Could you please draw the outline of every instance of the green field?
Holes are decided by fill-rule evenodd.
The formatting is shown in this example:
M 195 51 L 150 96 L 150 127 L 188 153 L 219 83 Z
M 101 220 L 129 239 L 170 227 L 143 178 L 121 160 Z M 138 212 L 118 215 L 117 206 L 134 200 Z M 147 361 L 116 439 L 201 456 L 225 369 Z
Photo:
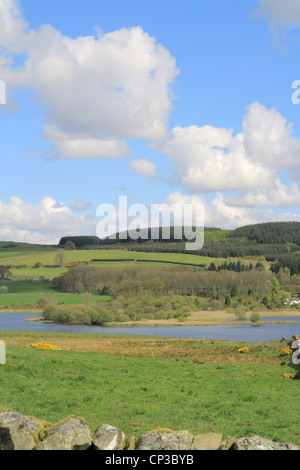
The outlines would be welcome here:
M 122 428 L 128 437 L 157 428 L 170 428 L 176 430 L 187 430 L 193 433 L 214 432 L 222 433 L 224 437 L 242 437 L 253 433 L 277 441 L 300 445 L 299 420 L 298 380 L 289 380 L 282 375 L 296 372 L 290 361 L 281 357 L 282 343 L 244 344 L 218 341 L 184 340 L 117 335 L 23 332 L 0 331 L 0 339 L 6 343 L 6 365 L 0 365 L 0 409 L 10 409 L 54 423 L 71 415 L 82 416 L 92 430 L 104 423 Z M 87 294 L 62 294 L 54 287 L 51 280 L 67 271 L 69 263 L 81 263 L 87 266 L 118 268 L 143 264 L 148 268 L 162 266 L 176 267 L 191 265 L 197 276 L 203 274 L 193 268 L 211 264 L 213 260 L 216 265 L 222 262 L 222 258 L 211 258 L 188 254 L 137 252 L 122 250 L 77 250 L 64 252 L 63 266 L 57 266 L 57 248 L 22 244 L 17 245 L 0 243 L 0 265 L 9 265 L 13 279 L 0 281 L 0 286 L 8 287 L 8 292 L 0 295 L 0 307 L 2 311 L 27 311 L 43 297 L 49 302 L 70 304 L 105 301 L 110 297 Z M 32 342 L 46 342 L 61 347 L 63 351 L 42 351 L 29 347 Z M 243 356 L 237 351 L 240 346 L 248 346 L 250 352 Z
M 236 352 L 240 344 L 230 343 L 150 338 L 129 338 L 120 336 L 118 339 L 104 335 L 85 335 L 0 332 L 0 338 L 7 343 L 7 364 L 0 366 L 0 402 L 2 409 L 10 409 L 54 423 L 70 415 L 82 416 L 94 432 L 98 425 L 105 423 L 122 428 L 127 436 L 158 428 L 170 428 L 176 430 L 187 430 L 193 433 L 220 432 L 225 436 L 242 437 L 246 435 L 255 434 L 281 442 L 291 442 L 300 446 L 299 421 L 299 402 L 298 398 L 299 381 L 284 379 L 283 372 L 293 372 L 288 363 L 281 365 L 280 352 L 282 347 L 279 343 L 267 344 L 249 344 L 250 352 L 244 363 Z M 29 347 L 30 342 L 48 342 L 66 349 L 62 351 L 41 351 Z M 98 352 L 95 344 L 101 349 L 102 342 L 111 348 L 110 353 Z M 124 349 L 120 349 L 120 342 Z
M 31 306 L 36 306 L 41 298 L 46 299 L 47 303 L 52 303 L 59 304 L 63 303 L 68 305 L 84 303 L 85 294 L 80 295 L 74 294 L 46 294 L 42 295 L 38 294 L 7 294 L 3 295 L 0 295 L 0 308 L 22 307 Z M 89 295 L 88 297 L 89 301 L 96 302 L 104 301 L 109 300 L 109 296 Z
M 58 290 L 53 286 L 52 282 L 33 282 L 11 281 L 1 280 L 0 285 L 8 287 L 8 294 L 24 294 L 29 292 L 33 294 L 53 294 L 51 293 L 57 294 Z
M 47 248 L 37 250 L 25 249 L 25 247 L 4 249 L 3 242 L 0 245 L 0 265 L 10 266 L 10 270 L 13 280 L 38 279 L 43 278 L 51 280 L 60 275 L 69 269 L 65 266 L 72 263 L 77 262 L 97 267 L 122 266 L 143 262 L 152 265 L 165 264 L 169 266 L 175 265 L 184 265 L 201 266 L 210 264 L 213 260 L 216 264 L 222 263 L 222 259 L 217 259 L 195 255 L 178 253 L 154 253 L 134 252 L 123 250 L 86 250 L 64 251 L 63 267 L 57 266 L 57 249 Z M 41 263 L 40 267 L 34 267 L 37 263 Z
M 107 296 L 103 296 L 87 294 L 62 294 L 53 286 L 51 282 L 33 282 L 11 281 L 1 281 L 0 285 L 8 288 L 8 294 L 0 294 L 0 309 L 16 307 L 16 309 L 24 307 L 28 307 L 32 306 L 37 307 L 38 301 L 42 298 L 46 300 L 48 305 L 50 303 L 60 304 L 62 303 L 71 305 L 72 304 L 76 304 L 85 303 L 85 301 L 92 302 L 102 302 L 111 299 Z

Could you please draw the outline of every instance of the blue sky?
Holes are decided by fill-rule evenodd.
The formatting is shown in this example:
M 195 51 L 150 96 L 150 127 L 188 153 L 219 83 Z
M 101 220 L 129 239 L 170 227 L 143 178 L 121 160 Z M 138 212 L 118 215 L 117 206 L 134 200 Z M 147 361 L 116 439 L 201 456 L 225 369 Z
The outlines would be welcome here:
M 185 0 L 60 0 L 0 0 L 0 78 L 7 86 L 6 105 L 0 105 L 0 146 L 1 168 L 0 211 L 0 239 L 47 243 L 56 243 L 63 235 L 95 233 L 97 207 L 103 203 L 117 204 L 119 196 L 127 195 L 130 202 L 143 204 L 174 203 L 205 204 L 205 225 L 232 228 L 250 223 L 280 220 L 300 220 L 299 162 L 300 158 L 300 106 L 292 103 L 292 82 L 299 80 L 300 6 L 298 0 Z

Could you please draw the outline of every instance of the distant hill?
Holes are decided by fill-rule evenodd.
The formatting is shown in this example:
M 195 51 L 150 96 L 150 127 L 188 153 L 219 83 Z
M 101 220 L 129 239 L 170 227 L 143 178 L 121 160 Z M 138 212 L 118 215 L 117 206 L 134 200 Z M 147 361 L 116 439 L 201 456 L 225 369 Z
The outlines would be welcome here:
M 154 239 L 151 228 L 143 229 L 140 230 L 137 237 L 136 232 L 130 231 L 117 233 L 109 238 L 101 239 L 95 236 L 71 236 L 60 238 L 59 246 L 65 247 L 67 243 L 73 243 L 77 249 L 86 249 L 123 248 L 132 249 L 140 251 L 164 251 L 185 252 L 185 243 L 191 241 L 186 229 L 175 227 L 159 227 Z M 210 227 L 204 228 L 206 242 L 213 242 L 219 240 L 225 240 L 231 231 Z M 196 228 L 190 228 L 194 233 Z
M 225 230 L 214 227 L 206 227 L 204 231 L 204 247 L 198 251 L 190 251 L 191 254 L 215 258 L 244 257 L 263 257 L 268 261 L 280 261 L 282 257 L 288 255 L 295 256 L 300 250 L 300 222 L 273 222 L 248 225 L 232 230 Z M 54 246 L 9 242 L 0 242 L 0 252 L 5 253 L 16 251 L 41 251 L 54 250 L 58 248 L 67 248 L 66 243 L 71 242 L 73 247 L 80 250 L 126 249 L 130 251 L 187 253 L 185 243 L 187 241 L 183 234 L 181 241 L 175 238 L 174 227 L 170 227 L 170 236 L 166 239 L 165 228 L 160 228 L 157 240 L 152 240 L 150 229 L 144 230 L 144 239 L 133 240 L 129 233 L 116 234 L 116 238 L 103 240 L 95 236 L 74 236 L 62 237 L 58 245 Z
M 210 227 L 205 227 L 205 243 L 217 243 L 227 241 L 228 244 L 234 243 L 241 244 L 252 243 L 273 245 L 276 244 L 294 244 L 300 246 L 300 222 L 269 222 L 240 227 L 234 230 L 224 230 L 220 228 Z M 139 238 L 135 241 L 132 232 L 125 232 L 115 233 L 114 238 L 102 239 L 95 236 L 70 236 L 61 238 L 59 244 L 63 245 L 68 241 L 72 242 L 79 248 L 90 246 L 94 247 L 107 245 L 126 244 L 139 243 L 137 244 L 158 243 L 177 243 L 189 241 L 184 235 L 184 230 L 182 229 L 182 234 L 180 239 L 176 238 L 176 227 L 159 227 L 158 232 L 158 238 L 151 240 L 151 229 L 141 229 Z
M 9 253 L 22 251 L 26 252 L 39 251 L 49 251 L 56 250 L 58 246 L 52 245 L 42 245 L 38 244 L 26 243 L 7 241 L 3 241 L 5 242 L 0 242 L 0 253 L 2 252 Z
M 191 250 L 192 254 L 217 258 L 239 257 L 252 256 L 260 256 L 269 261 L 273 261 L 278 260 L 280 256 L 298 251 L 300 251 L 300 222 L 272 222 L 244 226 L 233 230 L 225 230 L 213 227 L 206 227 L 204 230 L 204 245 L 202 249 L 196 252 Z M 181 240 L 175 239 L 175 231 L 174 227 L 170 227 L 170 235 L 167 240 L 163 228 L 160 227 L 157 239 L 151 240 L 151 229 L 145 229 L 140 232 L 144 236 L 134 241 L 130 233 L 126 232 L 116 234 L 115 239 L 100 239 L 94 236 L 90 237 L 65 237 L 60 240 L 60 246 L 64 246 L 67 241 L 72 241 L 78 249 L 112 249 L 125 248 L 129 251 L 162 252 L 187 253 L 184 242 L 188 241 L 183 235 Z
M 263 223 L 244 226 L 231 231 L 227 235 L 225 240 L 219 240 L 213 243 L 208 242 L 204 244 L 201 254 L 205 256 L 224 257 L 264 256 L 269 261 L 273 261 L 277 260 L 283 255 L 296 252 L 300 250 L 300 222 L 271 222 L 269 223 Z
M 295 244 L 300 245 L 300 222 L 273 222 L 271 223 L 264 223 L 253 225 L 244 226 L 236 229 L 230 233 L 230 236 L 234 238 L 246 237 L 250 241 L 255 241 L 260 244 L 270 244 L 291 243 Z

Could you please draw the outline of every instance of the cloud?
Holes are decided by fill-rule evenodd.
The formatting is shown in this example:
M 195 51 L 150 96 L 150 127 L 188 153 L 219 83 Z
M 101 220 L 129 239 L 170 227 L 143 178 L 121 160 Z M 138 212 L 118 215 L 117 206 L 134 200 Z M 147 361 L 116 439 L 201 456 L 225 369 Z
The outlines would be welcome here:
M 66 138 L 52 139 L 50 134 L 46 132 L 44 138 L 53 143 L 52 147 L 47 153 L 52 161 L 61 158 L 78 160 L 83 159 L 91 159 L 98 158 L 102 159 L 107 158 L 117 158 L 126 156 L 130 154 L 130 151 L 126 143 L 120 140 L 105 140 L 84 138 L 80 139 L 73 138 L 70 136 L 66 136 Z
M 129 164 L 131 171 L 147 178 L 154 178 L 156 175 L 156 165 L 152 162 L 146 159 L 140 159 L 132 161 Z
M 26 202 L 15 196 L 11 196 L 7 204 L 0 200 L 0 217 L 1 221 L 0 234 L 0 240 L 44 244 L 57 244 L 62 236 L 76 235 L 97 234 L 97 225 L 99 221 L 97 217 L 89 216 L 78 212 L 88 205 L 79 199 L 71 208 L 49 196 L 44 197 L 39 204 L 34 205 Z M 236 200 L 227 201 L 223 194 L 219 193 L 209 202 L 204 197 L 196 195 L 186 195 L 179 192 L 170 193 L 161 204 L 162 213 L 169 216 L 168 207 L 174 210 L 174 220 L 183 213 L 181 208 L 185 205 L 191 205 L 194 217 L 198 205 L 204 206 L 204 226 L 209 227 L 220 227 L 224 229 L 232 229 L 244 225 L 270 221 L 300 221 L 300 214 L 294 214 L 289 212 L 279 213 L 273 210 L 264 210 L 251 207 L 239 206 Z M 129 205 L 126 209 L 122 206 L 116 206 L 117 222 L 108 227 L 108 233 L 110 234 L 127 229 L 132 216 L 136 214 L 135 210 L 140 210 L 138 205 Z M 141 226 L 147 227 L 149 218 Z M 149 206 L 148 214 L 152 213 Z
M 275 108 L 269 110 L 259 103 L 254 103 L 247 108 L 247 113 L 244 119 L 243 126 L 244 146 L 247 157 L 258 164 L 261 164 L 270 169 L 280 170 L 292 173 L 296 172 L 299 179 L 300 138 L 296 138 L 292 136 L 293 128 L 293 124 L 288 122 Z
M 91 203 L 89 202 L 84 201 L 81 199 L 79 199 L 75 201 L 75 202 L 71 207 L 71 209 L 73 209 L 77 211 L 82 212 L 86 210 L 91 207 Z
M 166 155 L 174 166 L 173 182 L 179 184 L 190 193 L 198 194 L 236 191 L 243 192 L 245 202 L 251 200 L 258 205 L 266 205 L 267 201 L 277 206 L 299 205 L 299 189 L 296 183 L 300 178 L 299 166 L 300 154 L 300 139 L 292 136 L 293 126 L 279 112 L 274 109 L 269 110 L 259 103 L 254 103 L 248 107 L 244 118 L 241 132 L 234 135 L 233 129 L 218 128 L 211 126 L 204 126 L 176 127 L 172 130 L 170 139 L 159 144 L 159 150 Z M 291 193 L 289 185 L 285 185 L 282 181 L 282 175 L 293 180 Z
M 267 210 L 251 207 L 240 207 L 234 200 L 231 205 L 227 202 L 223 194 L 219 193 L 209 202 L 203 197 L 194 195 L 190 197 L 179 192 L 169 194 L 165 202 L 170 205 L 176 204 L 182 206 L 189 203 L 194 209 L 198 205 L 204 206 L 204 227 L 216 227 L 231 230 L 246 225 L 265 222 L 284 221 L 300 221 L 300 214 L 296 214 L 289 212 L 280 213 L 274 210 L 269 209 Z
M 81 214 L 76 214 L 67 206 L 63 202 L 57 201 L 51 197 L 47 196 L 42 199 L 39 204 L 35 205 L 27 203 L 17 196 L 11 196 L 7 204 L 0 200 L 0 218 L 1 222 L 0 233 L 0 240 L 25 241 L 31 243 L 57 244 L 61 236 L 95 234 L 95 222 L 91 217 Z
M 179 192 L 169 194 L 165 202 L 171 206 L 175 204 L 179 206 L 188 205 L 192 205 L 194 213 L 197 205 L 200 205 L 204 207 L 204 226 L 209 227 L 221 227 L 225 229 L 229 229 L 255 222 L 255 218 L 251 215 L 250 211 L 244 208 L 236 207 L 228 205 L 224 200 L 223 195 L 219 193 L 210 203 L 206 199 L 196 195 L 190 196 L 185 195 Z
M 300 207 L 300 191 L 297 183 L 293 183 L 286 185 L 279 180 L 277 177 L 274 183 L 274 187 L 270 191 L 262 189 L 257 191 L 247 192 L 240 192 L 237 196 L 233 197 L 229 195 L 225 196 L 226 202 L 237 206 L 254 207 L 266 207 L 289 208 L 295 208 Z
M 23 53 L 30 39 L 31 33 L 26 34 L 25 32 L 28 28 L 28 24 L 22 16 L 19 6 L 20 1 L 6 0 L 1 0 L 0 5 L 0 49 L 4 50 L 8 50 L 13 54 L 19 54 Z
M 272 28 L 276 26 L 284 26 L 290 28 L 300 25 L 300 4 L 298 0 L 257 0 L 260 6 L 257 14 L 263 17 L 267 18 Z
M 172 106 L 172 96 L 171 87 L 178 73 L 176 62 L 167 49 L 159 44 L 140 27 L 120 30 L 105 34 L 97 33 L 93 36 L 87 36 L 72 38 L 64 35 L 50 25 L 43 25 L 37 30 L 33 29 L 24 21 L 17 2 L 12 0 L 0 0 L 0 71 L 10 91 L 18 87 L 24 87 L 36 93 L 45 112 L 44 138 L 52 144 L 51 155 L 55 158 L 110 158 L 126 156 L 130 153 L 127 142 L 130 139 L 152 139 L 163 138 L 167 133 L 167 125 Z M 25 58 L 19 67 L 14 66 L 14 59 L 21 53 Z

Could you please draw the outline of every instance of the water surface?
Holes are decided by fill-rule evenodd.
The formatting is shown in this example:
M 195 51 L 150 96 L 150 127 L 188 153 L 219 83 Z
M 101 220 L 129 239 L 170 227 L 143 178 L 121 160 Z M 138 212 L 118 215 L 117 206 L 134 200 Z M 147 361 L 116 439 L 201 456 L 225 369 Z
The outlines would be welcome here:
M 247 342 L 256 342 L 277 341 L 284 337 L 288 338 L 295 334 L 300 334 L 300 323 L 261 325 L 236 325 L 214 326 L 164 326 L 142 327 L 104 327 L 80 325 L 64 325 L 52 323 L 34 322 L 24 321 L 28 318 L 38 317 L 41 315 L 26 313 L 11 313 L 7 314 L 0 314 L 0 330 L 21 331 L 57 332 L 80 333 L 115 334 L 154 336 L 178 338 L 203 339 L 210 339 Z M 287 319 L 287 317 L 276 317 L 276 320 L 280 320 Z M 292 316 L 292 321 L 296 318 Z

